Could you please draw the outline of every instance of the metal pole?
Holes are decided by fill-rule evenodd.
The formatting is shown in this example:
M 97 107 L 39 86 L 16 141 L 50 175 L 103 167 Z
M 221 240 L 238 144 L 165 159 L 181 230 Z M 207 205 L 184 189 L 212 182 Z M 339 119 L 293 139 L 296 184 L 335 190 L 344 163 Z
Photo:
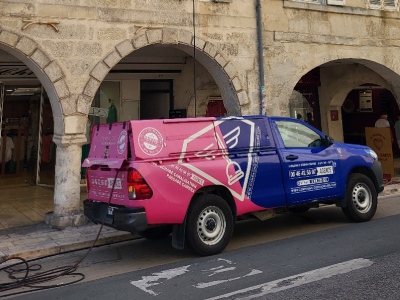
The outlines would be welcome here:
M 193 37 L 194 35 L 193 42 L 193 76 L 194 94 L 194 117 L 197 117 L 197 103 L 196 84 L 196 34 L 195 15 L 195 1 L 193 0 L 193 9 L 192 7 L 193 13 Z
M 260 0 L 256 0 L 256 10 L 257 28 L 258 50 L 259 77 L 260 97 L 260 112 L 261 116 L 266 114 L 265 107 L 265 101 L 264 70 L 263 49 L 263 42 L 262 35 L 263 31 L 262 24 L 261 5 Z

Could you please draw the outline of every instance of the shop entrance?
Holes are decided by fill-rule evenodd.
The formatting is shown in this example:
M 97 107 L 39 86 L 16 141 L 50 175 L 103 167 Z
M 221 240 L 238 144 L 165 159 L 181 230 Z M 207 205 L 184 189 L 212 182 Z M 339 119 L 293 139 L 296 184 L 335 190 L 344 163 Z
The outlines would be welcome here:
M 342 114 L 344 138 L 344 142 L 356 144 L 366 145 L 365 127 L 375 127 L 375 121 L 380 118 L 381 113 L 385 112 L 388 116 L 388 119 L 393 137 L 396 137 L 394 126 L 400 113 L 399 107 L 393 94 L 388 90 L 380 86 L 370 83 L 366 83 L 350 91 L 345 100 L 342 106 Z M 400 156 L 400 145 L 398 145 L 396 138 L 393 138 L 392 145 L 392 151 L 396 156 Z
M 0 130 L 1 134 L 0 149 L 0 187 L 22 186 L 26 185 L 43 184 L 54 185 L 55 151 L 55 146 L 52 141 L 53 129 L 54 125 L 51 108 L 48 97 L 41 85 L 32 85 L 26 86 L 0 84 Z

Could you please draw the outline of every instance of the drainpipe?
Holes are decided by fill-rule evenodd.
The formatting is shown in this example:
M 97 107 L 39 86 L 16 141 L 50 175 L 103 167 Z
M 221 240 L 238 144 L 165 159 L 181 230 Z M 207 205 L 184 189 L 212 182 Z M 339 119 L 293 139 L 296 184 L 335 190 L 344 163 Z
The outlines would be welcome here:
M 263 50 L 263 45 L 262 34 L 263 30 L 262 26 L 261 7 L 261 5 L 260 0 L 256 0 L 256 11 L 257 29 L 258 51 L 259 78 L 260 98 L 260 113 L 261 115 L 265 115 L 265 96 L 264 75 L 264 71 Z

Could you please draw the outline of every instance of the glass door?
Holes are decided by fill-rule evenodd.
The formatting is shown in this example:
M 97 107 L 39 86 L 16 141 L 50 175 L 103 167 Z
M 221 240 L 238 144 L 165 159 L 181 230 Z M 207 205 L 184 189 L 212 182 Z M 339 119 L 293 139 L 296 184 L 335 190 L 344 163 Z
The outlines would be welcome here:
M 35 184 L 36 166 L 31 163 L 32 141 L 36 137 L 32 133 L 35 129 L 31 122 L 32 112 L 30 105 L 30 101 L 35 98 L 34 92 L 35 88 L 22 86 L 8 85 L 4 84 L 0 86 L 0 128 L 1 135 L 0 146 L 0 187 L 23 186 L 29 184 Z

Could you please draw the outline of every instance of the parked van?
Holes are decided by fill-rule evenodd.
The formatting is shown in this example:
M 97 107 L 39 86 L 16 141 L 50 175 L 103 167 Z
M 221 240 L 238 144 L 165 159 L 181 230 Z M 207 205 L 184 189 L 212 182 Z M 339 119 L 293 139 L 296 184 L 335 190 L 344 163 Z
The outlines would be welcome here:
M 377 195 L 384 189 L 382 168 L 375 152 L 367 146 L 339 143 L 301 120 L 282 117 L 247 116 L 241 117 L 168 119 L 154 120 L 139 120 L 93 126 L 90 153 L 82 165 L 87 168 L 88 199 L 84 201 L 84 213 L 90 220 L 119 230 L 137 233 L 146 238 L 153 239 L 165 237 L 172 233 L 172 245 L 180 250 L 186 245 L 200 256 L 219 254 L 229 244 L 236 221 L 251 216 L 264 220 L 285 212 L 305 212 L 322 204 L 331 204 L 340 207 L 350 220 L 358 222 L 369 221 L 377 210 Z

